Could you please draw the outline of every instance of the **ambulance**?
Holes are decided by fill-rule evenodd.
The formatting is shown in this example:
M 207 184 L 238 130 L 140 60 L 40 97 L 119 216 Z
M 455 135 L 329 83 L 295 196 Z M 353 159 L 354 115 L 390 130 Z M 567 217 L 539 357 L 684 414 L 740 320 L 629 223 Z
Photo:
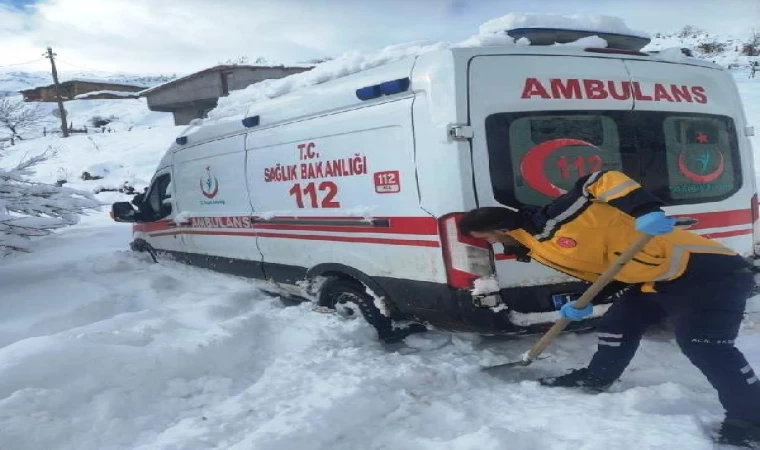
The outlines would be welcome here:
M 457 223 L 463 212 L 482 206 L 544 205 L 571 187 L 578 178 L 599 170 L 621 170 L 666 202 L 666 214 L 697 219 L 691 230 L 724 243 L 748 259 L 755 257 L 757 202 L 749 126 L 731 73 L 712 63 L 670 52 L 641 52 L 648 38 L 582 31 L 522 29 L 511 33 L 529 38 L 531 45 L 449 48 L 412 56 L 250 105 L 245 117 L 186 129 L 167 150 L 146 193 L 134 202 L 113 204 L 112 215 L 116 221 L 133 222 L 132 248 L 206 268 L 259 280 L 266 291 L 311 302 L 349 317 L 386 317 L 397 323 L 418 323 L 426 327 L 491 335 L 522 335 L 542 332 L 555 321 L 561 304 L 581 294 L 588 284 L 533 262 L 520 261 L 497 246 L 461 235 Z M 607 47 L 560 45 L 592 34 L 607 39 Z M 609 298 L 596 303 L 596 317 L 606 309 Z

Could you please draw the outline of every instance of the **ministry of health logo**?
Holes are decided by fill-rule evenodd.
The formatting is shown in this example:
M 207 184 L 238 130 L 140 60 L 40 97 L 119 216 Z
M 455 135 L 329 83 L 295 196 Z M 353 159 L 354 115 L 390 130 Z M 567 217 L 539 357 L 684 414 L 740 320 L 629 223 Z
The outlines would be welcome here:
M 213 175 L 211 171 L 210 166 L 207 166 L 203 175 L 200 180 L 200 186 L 202 193 L 205 197 L 209 199 L 213 199 L 218 194 L 219 188 L 219 184 L 217 178 Z

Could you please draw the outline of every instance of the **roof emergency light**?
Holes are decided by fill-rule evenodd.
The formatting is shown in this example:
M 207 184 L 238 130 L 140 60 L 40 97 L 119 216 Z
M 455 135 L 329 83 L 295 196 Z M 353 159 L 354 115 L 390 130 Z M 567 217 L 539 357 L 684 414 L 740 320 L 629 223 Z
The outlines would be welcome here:
M 242 124 L 247 128 L 249 128 L 257 126 L 260 124 L 260 116 L 256 115 L 256 116 L 247 117 L 243 119 L 242 120 Z
M 364 87 L 356 90 L 356 97 L 363 101 L 374 99 L 386 95 L 391 95 L 407 91 L 410 86 L 410 79 L 407 77 L 399 79 L 387 81 L 379 84 Z

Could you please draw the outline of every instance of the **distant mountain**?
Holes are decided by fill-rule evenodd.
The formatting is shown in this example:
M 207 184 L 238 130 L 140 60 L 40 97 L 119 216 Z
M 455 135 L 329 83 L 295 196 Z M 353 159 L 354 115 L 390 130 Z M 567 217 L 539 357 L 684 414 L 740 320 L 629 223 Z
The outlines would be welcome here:
M 142 75 L 101 72 L 73 72 L 61 71 L 58 79 L 62 82 L 74 79 L 134 85 L 148 88 L 175 79 L 179 75 Z M 0 96 L 12 94 L 28 89 L 53 83 L 51 72 L 38 71 L 30 72 L 15 70 L 4 71 L 0 68 Z

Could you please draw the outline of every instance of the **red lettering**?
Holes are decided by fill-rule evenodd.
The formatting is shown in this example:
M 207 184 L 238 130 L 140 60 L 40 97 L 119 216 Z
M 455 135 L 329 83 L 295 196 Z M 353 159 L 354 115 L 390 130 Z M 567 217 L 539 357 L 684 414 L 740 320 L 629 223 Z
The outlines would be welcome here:
M 676 102 L 680 102 L 685 101 L 690 103 L 693 101 L 690 93 L 687 86 L 683 86 L 671 85 L 670 84 L 671 92 Z
M 323 168 L 323 165 L 321 161 L 315 163 L 316 175 L 317 178 L 323 178 L 324 176 L 322 168 Z
M 323 199 L 321 206 L 323 208 L 340 208 L 340 202 L 334 200 L 338 192 L 338 186 L 334 182 L 330 181 L 326 181 L 319 184 L 319 191 L 322 192 L 327 191 L 326 195 Z
M 291 165 L 293 166 L 288 166 L 288 180 L 293 180 L 298 178 L 296 168 L 297 170 L 297 166 L 295 165 Z
M 633 91 L 634 97 L 636 100 L 643 101 L 651 101 L 653 97 L 646 95 L 644 95 L 641 90 L 641 87 L 639 82 L 633 82 Z
M 697 103 L 703 104 L 707 103 L 707 96 L 705 95 L 706 91 L 704 87 L 700 86 L 694 86 L 690 89 Z
M 545 89 L 537 78 L 527 78 L 525 82 L 524 88 L 522 93 L 521 98 L 526 99 L 530 98 L 534 96 L 538 96 L 544 99 L 550 99 L 552 98 Z
M 340 163 L 340 160 L 334 160 L 329 163 L 332 167 L 333 176 L 344 176 L 344 172 L 343 167 Z
M 616 89 L 615 82 L 613 81 L 608 81 L 608 90 L 610 94 L 613 99 L 622 101 L 627 100 L 631 97 L 631 86 L 630 82 L 626 81 L 621 82 L 622 89 L 624 94 L 619 94 Z
M 566 80 L 566 84 L 563 84 L 562 79 L 550 79 L 550 84 L 553 98 L 556 99 L 562 98 L 567 99 L 583 99 L 579 79 L 570 79 Z
M 604 88 L 604 83 L 599 80 L 593 80 L 585 79 L 583 80 L 586 97 L 591 100 L 600 100 L 605 99 L 609 97 L 609 95 Z
M 659 84 L 655 84 L 654 99 L 654 101 L 660 101 L 663 99 L 667 100 L 668 102 L 672 102 L 674 101 L 668 93 L 664 86 L 658 83 Z

